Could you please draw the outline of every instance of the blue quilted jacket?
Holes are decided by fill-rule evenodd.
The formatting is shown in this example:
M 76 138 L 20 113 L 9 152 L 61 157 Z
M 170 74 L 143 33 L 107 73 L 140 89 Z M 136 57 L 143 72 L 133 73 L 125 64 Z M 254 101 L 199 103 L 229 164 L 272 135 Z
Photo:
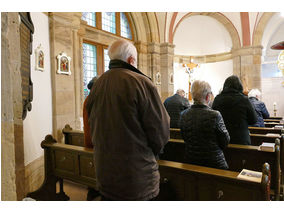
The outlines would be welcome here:
M 264 103 L 260 101 L 256 98 L 254 97 L 250 97 L 249 100 L 253 106 L 256 112 L 257 116 L 257 122 L 251 126 L 259 127 L 263 127 L 265 126 L 264 124 L 264 120 L 262 119 L 266 119 L 270 117 L 268 116 L 270 116 L 268 111 Z

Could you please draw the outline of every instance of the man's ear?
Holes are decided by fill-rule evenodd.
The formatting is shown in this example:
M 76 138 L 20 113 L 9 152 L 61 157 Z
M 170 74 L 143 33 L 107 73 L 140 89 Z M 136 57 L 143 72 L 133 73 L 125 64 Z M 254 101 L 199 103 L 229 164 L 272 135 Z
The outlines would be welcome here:
M 135 61 L 133 57 L 131 56 L 129 56 L 127 60 L 127 64 L 128 63 L 132 65 L 134 65 Z

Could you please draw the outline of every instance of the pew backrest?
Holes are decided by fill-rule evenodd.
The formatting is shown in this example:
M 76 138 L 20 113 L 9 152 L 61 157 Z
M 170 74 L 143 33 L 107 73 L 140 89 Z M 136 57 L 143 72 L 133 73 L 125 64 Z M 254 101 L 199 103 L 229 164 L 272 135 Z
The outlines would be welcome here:
M 66 144 L 78 146 L 84 147 L 84 132 L 79 130 L 73 130 L 70 126 L 69 124 L 66 124 L 64 128 L 63 127 L 62 132 L 64 136 L 64 143 Z
M 169 161 L 159 160 L 159 168 L 162 183 L 166 183 L 167 190 L 162 191 L 169 191 L 171 196 L 170 200 L 175 200 L 188 201 L 192 200 L 197 201 L 234 201 L 257 200 L 269 200 L 270 189 L 269 172 L 265 171 L 265 165 L 263 170 L 262 181 L 259 183 L 249 181 L 245 181 L 237 178 L 239 173 L 230 171 L 199 166 Z
M 273 134 L 277 134 L 281 135 L 282 134 L 282 130 L 281 129 L 277 129 L 265 127 L 250 127 L 248 128 L 251 135 L 252 134 L 265 134 L 263 135 L 271 133 Z

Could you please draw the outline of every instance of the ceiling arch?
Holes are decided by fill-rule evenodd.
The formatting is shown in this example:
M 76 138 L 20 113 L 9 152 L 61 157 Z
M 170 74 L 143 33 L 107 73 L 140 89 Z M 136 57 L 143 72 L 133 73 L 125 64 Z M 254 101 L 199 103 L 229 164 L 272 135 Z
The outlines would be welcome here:
M 233 49 L 237 49 L 241 47 L 241 44 L 239 35 L 235 27 L 231 21 L 225 16 L 221 13 L 217 12 L 189 12 L 182 17 L 176 25 L 174 29 L 173 28 L 174 23 L 177 15 L 177 13 L 173 13 L 175 14 L 172 16 L 171 24 L 169 30 L 169 42 L 172 43 L 177 29 L 181 23 L 183 21 L 187 18 L 198 15 L 208 16 L 213 18 L 222 24 L 224 24 L 223 25 L 229 33 L 231 37 L 232 43 L 232 47 Z

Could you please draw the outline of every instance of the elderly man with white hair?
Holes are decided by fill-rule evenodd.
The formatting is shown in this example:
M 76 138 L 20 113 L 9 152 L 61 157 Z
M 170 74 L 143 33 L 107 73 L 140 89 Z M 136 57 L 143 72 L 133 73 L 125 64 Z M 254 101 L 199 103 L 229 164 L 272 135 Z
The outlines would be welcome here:
M 109 47 L 108 53 L 111 60 L 109 66 L 109 71 L 105 72 L 94 84 L 90 93 L 87 104 L 92 142 L 94 146 L 94 158 L 96 173 L 97 185 L 103 200 L 154 200 L 159 193 L 159 188 L 160 176 L 156 157 L 161 151 L 169 139 L 169 117 L 162 103 L 159 95 L 155 86 L 149 78 L 137 69 L 137 51 L 133 44 L 124 40 L 118 40 Z
M 210 85 L 204 81 L 195 80 L 191 88 L 191 91 L 194 103 L 190 108 L 182 112 L 181 117 L 181 133 L 183 138 L 185 142 L 185 160 L 187 163 L 210 167 L 215 168 L 224 169 L 228 169 L 228 166 L 224 156 L 223 150 L 229 142 L 230 138 L 229 134 L 225 126 L 221 113 L 210 108 L 208 105 L 211 100 L 211 94 L 212 94 Z
M 254 108 L 256 112 L 257 116 L 257 122 L 251 126 L 260 127 L 265 127 L 263 118 L 264 119 L 266 119 L 270 116 L 268 111 L 265 105 L 262 101 L 260 101 L 261 96 L 261 92 L 257 89 L 252 89 L 248 94 L 249 100 L 252 105 Z

